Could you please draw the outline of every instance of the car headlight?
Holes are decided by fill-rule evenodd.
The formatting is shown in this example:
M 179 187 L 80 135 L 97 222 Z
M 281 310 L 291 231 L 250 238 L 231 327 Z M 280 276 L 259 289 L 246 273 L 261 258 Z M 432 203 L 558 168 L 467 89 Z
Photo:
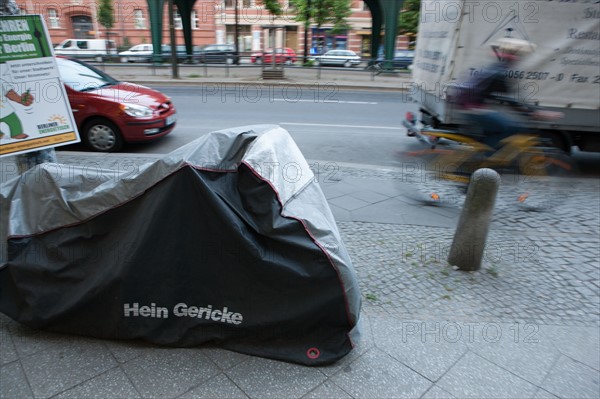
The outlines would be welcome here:
M 153 115 L 152 109 L 148 107 L 136 104 L 130 104 L 120 103 L 120 109 L 128 115 L 134 117 L 149 117 Z

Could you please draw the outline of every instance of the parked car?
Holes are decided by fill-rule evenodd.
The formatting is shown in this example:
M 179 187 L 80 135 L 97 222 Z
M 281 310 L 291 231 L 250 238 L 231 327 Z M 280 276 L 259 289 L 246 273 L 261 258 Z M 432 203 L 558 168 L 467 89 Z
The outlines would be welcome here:
M 127 50 L 118 53 L 121 62 L 151 62 L 153 55 L 153 44 L 140 44 L 134 46 Z M 185 62 L 188 58 L 185 45 L 176 45 L 177 62 Z M 161 53 L 163 57 L 163 62 L 167 62 L 170 60 L 171 46 L 167 44 L 163 44 Z M 194 53 L 198 51 L 197 47 L 194 48 Z
M 153 54 L 153 44 L 140 44 L 132 47 L 125 51 L 119 52 L 118 54 L 121 62 L 146 62 L 150 61 Z
M 394 54 L 393 62 L 392 64 L 394 68 L 400 68 L 402 69 L 409 68 L 409 66 L 413 64 L 414 59 L 414 55 L 415 55 L 413 50 L 396 50 Z M 384 62 L 384 57 L 382 53 L 378 58 L 378 62 Z
M 101 58 L 104 56 L 117 54 L 116 45 L 115 41 L 102 39 L 66 39 L 54 48 L 55 55 L 66 55 L 79 58 Z
M 327 65 L 338 66 L 351 67 L 357 65 L 361 63 L 361 57 L 357 55 L 354 51 L 348 50 L 331 50 L 322 55 L 313 57 L 314 61 L 316 65 Z
M 234 45 L 226 44 L 211 44 L 199 48 L 194 51 L 194 59 L 201 63 L 238 63 L 239 59 L 239 54 L 237 53 Z
M 118 81 L 102 71 L 76 59 L 56 56 L 60 76 L 65 84 L 68 97 L 82 141 L 91 149 L 97 151 L 110 152 L 119 151 L 125 142 L 139 142 L 153 140 L 168 134 L 175 128 L 177 115 L 176 110 L 169 97 L 153 89 L 131 83 Z
M 295 63 L 297 60 L 297 56 L 294 50 L 290 48 L 275 48 L 275 62 L 278 64 L 287 64 L 289 65 Z M 251 62 L 258 64 L 269 64 L 273 62 L 273 49 L 269 49 L 264 52 L 258 52 L 251 54 Z

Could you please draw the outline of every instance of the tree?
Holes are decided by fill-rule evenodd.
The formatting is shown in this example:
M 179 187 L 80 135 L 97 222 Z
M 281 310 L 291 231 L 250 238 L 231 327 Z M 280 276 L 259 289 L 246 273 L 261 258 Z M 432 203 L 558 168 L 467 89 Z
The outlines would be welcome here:
M 296 20 L 300 22 L 310 23 L 312 21 L 319 27 L 328 24 L 333 24 L 332 32 L 340 32 L 346 30 L 349 26 L 346 19 L 352 14 L 350 0 L 290 0 L 290 5 L 297 9 Z
M 399 15 L 398 26 L 398 34 L 416 34 L 418 31 L 420 13 L 421 1 L 419 0 L 405 0 L 403 7 Z
M 317 25 L 317 29 L 326 24 L 332 24 L 331 33 L 340 33 L 350 28 L 347 19 L 352 14 L 350 0 L 290 0 L 289 4 L 297 10 L 295 20 L 304 23 L 305 33 L 304 56 L 306 60 L 308 52 L 308 44 L 306 38 L 306 33 L 309 29 L 312 21 Z
M 99 0 L 98 17 L 98 22 L 106 28 L 106 32 L 107 40 L 109 39 L 109 30 L 113 27 L 114 23 L 114 12 L 113 7 L 112 0 Z
M 262 0 L 262 2 L 266 10 L 271 14 L 275 16 L 279 16 L 283 13 L 283 9 L 280 4 L 278 0 Z

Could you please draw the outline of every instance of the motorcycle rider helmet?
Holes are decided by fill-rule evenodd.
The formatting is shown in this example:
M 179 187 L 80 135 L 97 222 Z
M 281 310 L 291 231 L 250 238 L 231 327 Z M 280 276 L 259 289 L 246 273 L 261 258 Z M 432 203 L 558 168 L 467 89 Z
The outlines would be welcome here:
M 528 40 L 506 37 L 498 40 L 492 44 L 492 48 L 499 58 L 504 59 L 515 59 L 521 56 L 531 53 L 535 51 L 536 45 Z

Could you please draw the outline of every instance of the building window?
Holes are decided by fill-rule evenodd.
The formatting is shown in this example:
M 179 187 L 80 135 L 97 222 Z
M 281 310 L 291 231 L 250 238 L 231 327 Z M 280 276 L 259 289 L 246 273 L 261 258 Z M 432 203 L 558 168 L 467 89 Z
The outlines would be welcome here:
M 199 20 L 197 12 L 194 9 L 191 13 L 191 23 L 192 29 L 199 29 Z
M 178 10 L 174 10 L 174 23 L 175 29 L 181 29 L 183 28 L 181 15 L 180 14 Z
M 236 0 L 224 0 L 224 7 L 227 8 L 234 8 L 234 1 Z
M 250 8 L 252 5 L 252 1 L 250 0 L 242 0 L 242 7 L 245 8 Z
M 146 27 L 145 20 L 143 12 L 144 11 L 140 9 L 136 9 L 135 11 L 134 9 L 134 23 L 135 29 L 145 29 Z
M 48 9 L 48 15 L 49 27 L 52 28 L 60 28 L 58 13 L 56 9 L 52 8 Z
M 252 30 L 250 25 L 239 25 L 238 32 L 238 50 L 242 52 L 245 51 L 252 51 Z M 226 44 L 235 44 L 235 25 L 226 25 Z

